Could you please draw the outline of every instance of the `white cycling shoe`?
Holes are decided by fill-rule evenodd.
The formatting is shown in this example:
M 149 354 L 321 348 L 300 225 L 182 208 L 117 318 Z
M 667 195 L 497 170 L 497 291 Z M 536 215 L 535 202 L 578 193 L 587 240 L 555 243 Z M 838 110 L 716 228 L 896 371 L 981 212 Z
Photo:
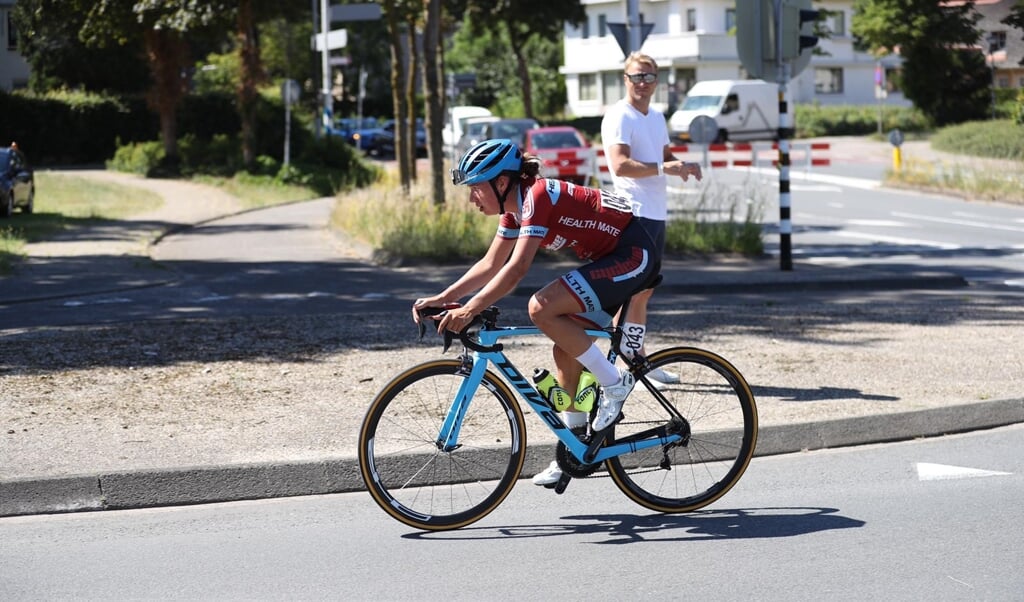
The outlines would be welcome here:
M 668 372 L 661 368 L 655 368 L 646 374 L 646 376 L 656 389 L 661 390 L 667 385 L 678 384 L 680 383 L 680 377 L 676 374 Z
M 616 384 L 608 386 L 602 386 L 597 414 L 593 421 L 592 425 L 594 432 L 603 430 L 615 422 L 618 417 L 625 400 L 634 387 L 635 379 L 627 369 L 619 368 L 620 379 Z
M 532 479 L 533 485 L 544 486 L 548 486 L 556 484 L 562 476 L 563 472 L 559 467 L 557 461 L 552 461 L 550 465 L 543 471 L 535 475 Z

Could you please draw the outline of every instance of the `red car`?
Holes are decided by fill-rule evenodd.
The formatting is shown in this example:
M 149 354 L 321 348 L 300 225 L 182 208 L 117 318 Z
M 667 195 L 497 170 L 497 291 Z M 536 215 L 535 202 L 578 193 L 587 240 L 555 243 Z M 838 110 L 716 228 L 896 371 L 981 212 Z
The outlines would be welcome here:
M 580 131 L 570 126 L 552 126 L 526 130 L 524 141 L 524 152 L 540 157 L 542 161 L 541 176 L 561 179 L 582 185 L 587 185 L 595 175 L 595 151 Z

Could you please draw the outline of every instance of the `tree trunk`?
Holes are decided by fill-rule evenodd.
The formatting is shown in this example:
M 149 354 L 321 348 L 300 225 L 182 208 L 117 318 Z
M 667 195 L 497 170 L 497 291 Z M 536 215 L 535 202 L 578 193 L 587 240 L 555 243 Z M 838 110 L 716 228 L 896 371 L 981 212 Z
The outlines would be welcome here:
M 403 139 L 403 159 L 409 164 L 410 180 L 414 182 L 417 178 L 416 159 L 416 129 L 415 125 L 416 115 L 415 83 L 419 70 L 420 58 L 416 42 L 416 18 L 415 13 L 410 13 L 407 18 L 407 39 L 409 58 L 405 91 L 407 105 L 409 109 L 405 125 L 405 131 L 406 135 Z
M 523 103 L 525 115 L 530 118 L 535 118 L 532 100 L 532 89 L 527 60 L 524 52 L 524 48 L 527 38 L 518 34 L 514 24 L 507 24 L 507 28 L 512 49 L 516 59 L 517 71 L 521 82 Z
M 388 34 L 388 38 L 392 63 L 391 72 L 392 97 L 396 123 L 395 134 L 395 148 L 396 158 L 400 156 L 401 132 L 408 111 L 403 87 L 406 77 L 404 55 L 400 30 L 400 23 L 395 0 L 387 0 L 381 3 L 386 15 Z M 408 194 L 410 187 L 410 179 L 407 164 L 399 159 L 399 180 L 404 192 Z
M 431 180 L 431 200 L 437 207 L 445 203 L 444 190 L 443 148 L 441 134 L 444 122 L 443 90 L 441 72 L 441 51 L 440 38 L 441 0 L 425 0 L 426 4 L 423 49 L 423 69 L 425 112 L 425 124 Z
M 256 109 L 258 94 L 257 87 L 262 78 L 262 70 L 253 15 L 252 0 L 239 0 L 237 24 L 237 40 L 240 58 L 241 70 L 237 101 L 241 124 L 241 145 L 245 169 L 251 169 L 255 163 L 256 133 Z
M 153 85 L 147 96 L 148 105 L 159 114 L 161 138 L 168 162 L 175 163 L 178 159 L 177 130 L 176 114 L 179 103 L 184 94 L 184 81 L 180 75 L 186 52 L 186 44 L 178 32 L 167 29 L 149 29 L 144 34 L 145 48 L 153 79 Z

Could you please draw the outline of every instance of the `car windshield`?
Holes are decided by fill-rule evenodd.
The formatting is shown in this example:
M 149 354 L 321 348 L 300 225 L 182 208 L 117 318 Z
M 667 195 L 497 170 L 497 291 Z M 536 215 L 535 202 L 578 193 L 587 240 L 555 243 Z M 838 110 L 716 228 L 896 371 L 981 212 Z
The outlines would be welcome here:
M 493 138 L 512 138 L 521 137 L 524 132 L 532 127 L 532 124 L 527 122 L 519 123 L 504 123 L 498 122 L 494 124 Z
M 531 143 L 535 148 L 544 149 L 573 148 L 577 148 L 585 146 L 573 132 L 565 131 L 559 132 L 547 132 L 535 133 L 531 138 Z
M 717 108 L 722 103 L 722 96 L 687 96 L 685 101 L 680 110 L 689 111 L 702 111 Z

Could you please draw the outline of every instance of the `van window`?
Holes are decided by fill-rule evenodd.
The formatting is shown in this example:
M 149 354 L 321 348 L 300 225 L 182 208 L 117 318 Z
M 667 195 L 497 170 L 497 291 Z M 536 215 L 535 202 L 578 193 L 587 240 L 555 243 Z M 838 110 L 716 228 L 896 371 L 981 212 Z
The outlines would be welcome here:
M 722 101 L 722 96 L 708 96 L 687 96 L 681 110 L 688 111 L 697 111 L 718 108 Z
M 733 93 L 728 95 L 725 102 L 722 112 L 724 114 L 733 112 L 738 111 L 740 107 L 739 100 L 737 94 Z

